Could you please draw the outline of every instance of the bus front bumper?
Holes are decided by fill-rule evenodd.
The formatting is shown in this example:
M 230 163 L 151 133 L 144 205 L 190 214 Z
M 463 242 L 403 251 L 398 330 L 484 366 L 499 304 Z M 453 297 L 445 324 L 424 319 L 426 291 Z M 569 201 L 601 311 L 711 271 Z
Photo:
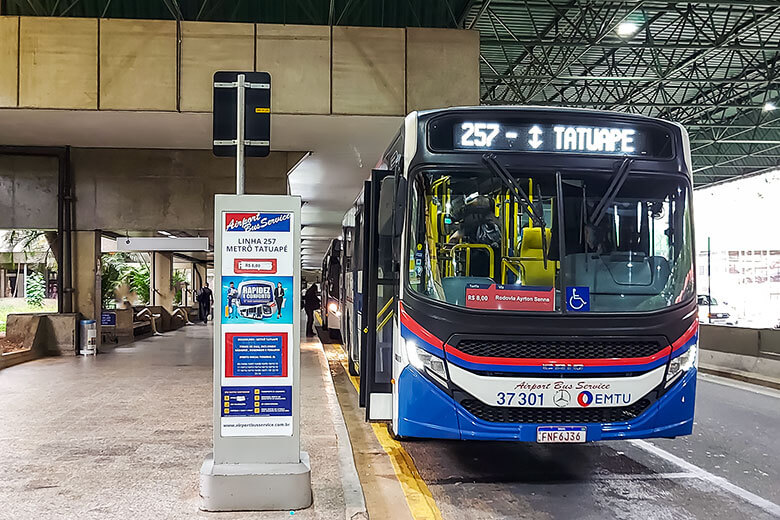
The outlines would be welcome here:
M 406 366 L 397 381 L 399 397 L 398 435 L 423 438 L 536 442 L 538 426 L 586 426 L 586 441 L 615 440 L 682 436 L 692 433 L 697 370 L 693 367 L 679 379 L 658 399 L 636 418 L 629 421 L 612 423 L 510 423 L 488 422 L 474 416 L 411 366 Z

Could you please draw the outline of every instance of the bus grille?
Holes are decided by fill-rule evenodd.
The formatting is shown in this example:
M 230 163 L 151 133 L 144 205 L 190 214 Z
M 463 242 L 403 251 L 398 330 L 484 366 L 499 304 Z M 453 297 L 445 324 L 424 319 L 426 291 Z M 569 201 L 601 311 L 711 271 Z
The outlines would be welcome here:
M 650 356 L 657 353 L 663 348 L 658 341 L 646 340 L 594 339 L 530 339 L 508 340 L 462 339 L 454 346 L 460 351 L 471 356 L 482 357 L 537 359 L 594 359 L 617 358 L 638 358 Z
M 461 405 L 470 413 L 481 420 L 499 423 L 528 423 L 551 424 L 586 423 L 613 423 L 631 420 L 639 416 L 650 405 L 650 401 L 644 398 L 632 405 L 626 407 L 596 408 L 521 408 L 489 406 L 475 399 L 468 398 L 461 401 Z

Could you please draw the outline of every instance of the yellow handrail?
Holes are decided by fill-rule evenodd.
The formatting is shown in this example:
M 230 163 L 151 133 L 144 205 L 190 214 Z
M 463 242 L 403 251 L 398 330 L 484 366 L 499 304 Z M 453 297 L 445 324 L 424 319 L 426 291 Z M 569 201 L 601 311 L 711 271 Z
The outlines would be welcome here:
M 389 307 L 393 302 L 394 298 L 392 297 L 391 297 L 384 306 L 377 314 L 378 319 Z
M 377 328 L 377 332 L 380 332 L 387 323 L 393 317 L 394 313 L 390 312 L 379 325 Z
M 510 257 L 502 258 L 502 285 L 507 283 L 506 277 L 507 273 L 507 268 L 512 271 L 515 275 L 518 280 L 521 276 L 520 272 L 523 268 L 522 264 L 519 264 L 520 269 L 516 269 L 510 262 Z
M 471 249 L 475 248 L 480 249 L 484 249 L 488 251 L 490 261 L 489 272 L 490 279 L 494 277 L 494 252 L 491 246 L 484 244 L 461 243 L 453 246 L 452 249 L 453 253 L 459 249 L 466 249 L 466 272 L 467 276 L 470 276 L 470 263 Z

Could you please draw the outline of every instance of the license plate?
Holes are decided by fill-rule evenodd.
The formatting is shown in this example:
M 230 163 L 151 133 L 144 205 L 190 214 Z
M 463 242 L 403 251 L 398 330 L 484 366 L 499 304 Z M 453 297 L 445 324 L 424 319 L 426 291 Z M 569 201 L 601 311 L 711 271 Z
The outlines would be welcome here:
M 537 427 L 537 443 L 581 443 L 586 442 L 586 427 Z

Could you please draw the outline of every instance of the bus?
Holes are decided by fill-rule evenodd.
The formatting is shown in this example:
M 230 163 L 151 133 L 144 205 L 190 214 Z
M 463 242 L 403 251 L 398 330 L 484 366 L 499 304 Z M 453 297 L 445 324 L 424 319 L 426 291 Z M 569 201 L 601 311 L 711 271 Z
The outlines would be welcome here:
M 331 241 L 323 259 L 321 275 L 321 307 L 322 327 L 324 331 L 329 334 L 332 339 L 337 339 L 340 335 L 341 317 L 342 313 L 341 308 L 341 240 L 337 238 Z
M 692 432 L 697 368 L 698 330 L 692 214 L 692 173 L 689 140 L 683 126 L 663 120 L 615 112 L 525 107 L 464 107 L 410 113 L 343 220 L 343 331 L 350 373 L 359 377 L 359 399 L 369 421 L 386 421 L 396 437 L 570 443 L 633 438 L 678 437 Z

